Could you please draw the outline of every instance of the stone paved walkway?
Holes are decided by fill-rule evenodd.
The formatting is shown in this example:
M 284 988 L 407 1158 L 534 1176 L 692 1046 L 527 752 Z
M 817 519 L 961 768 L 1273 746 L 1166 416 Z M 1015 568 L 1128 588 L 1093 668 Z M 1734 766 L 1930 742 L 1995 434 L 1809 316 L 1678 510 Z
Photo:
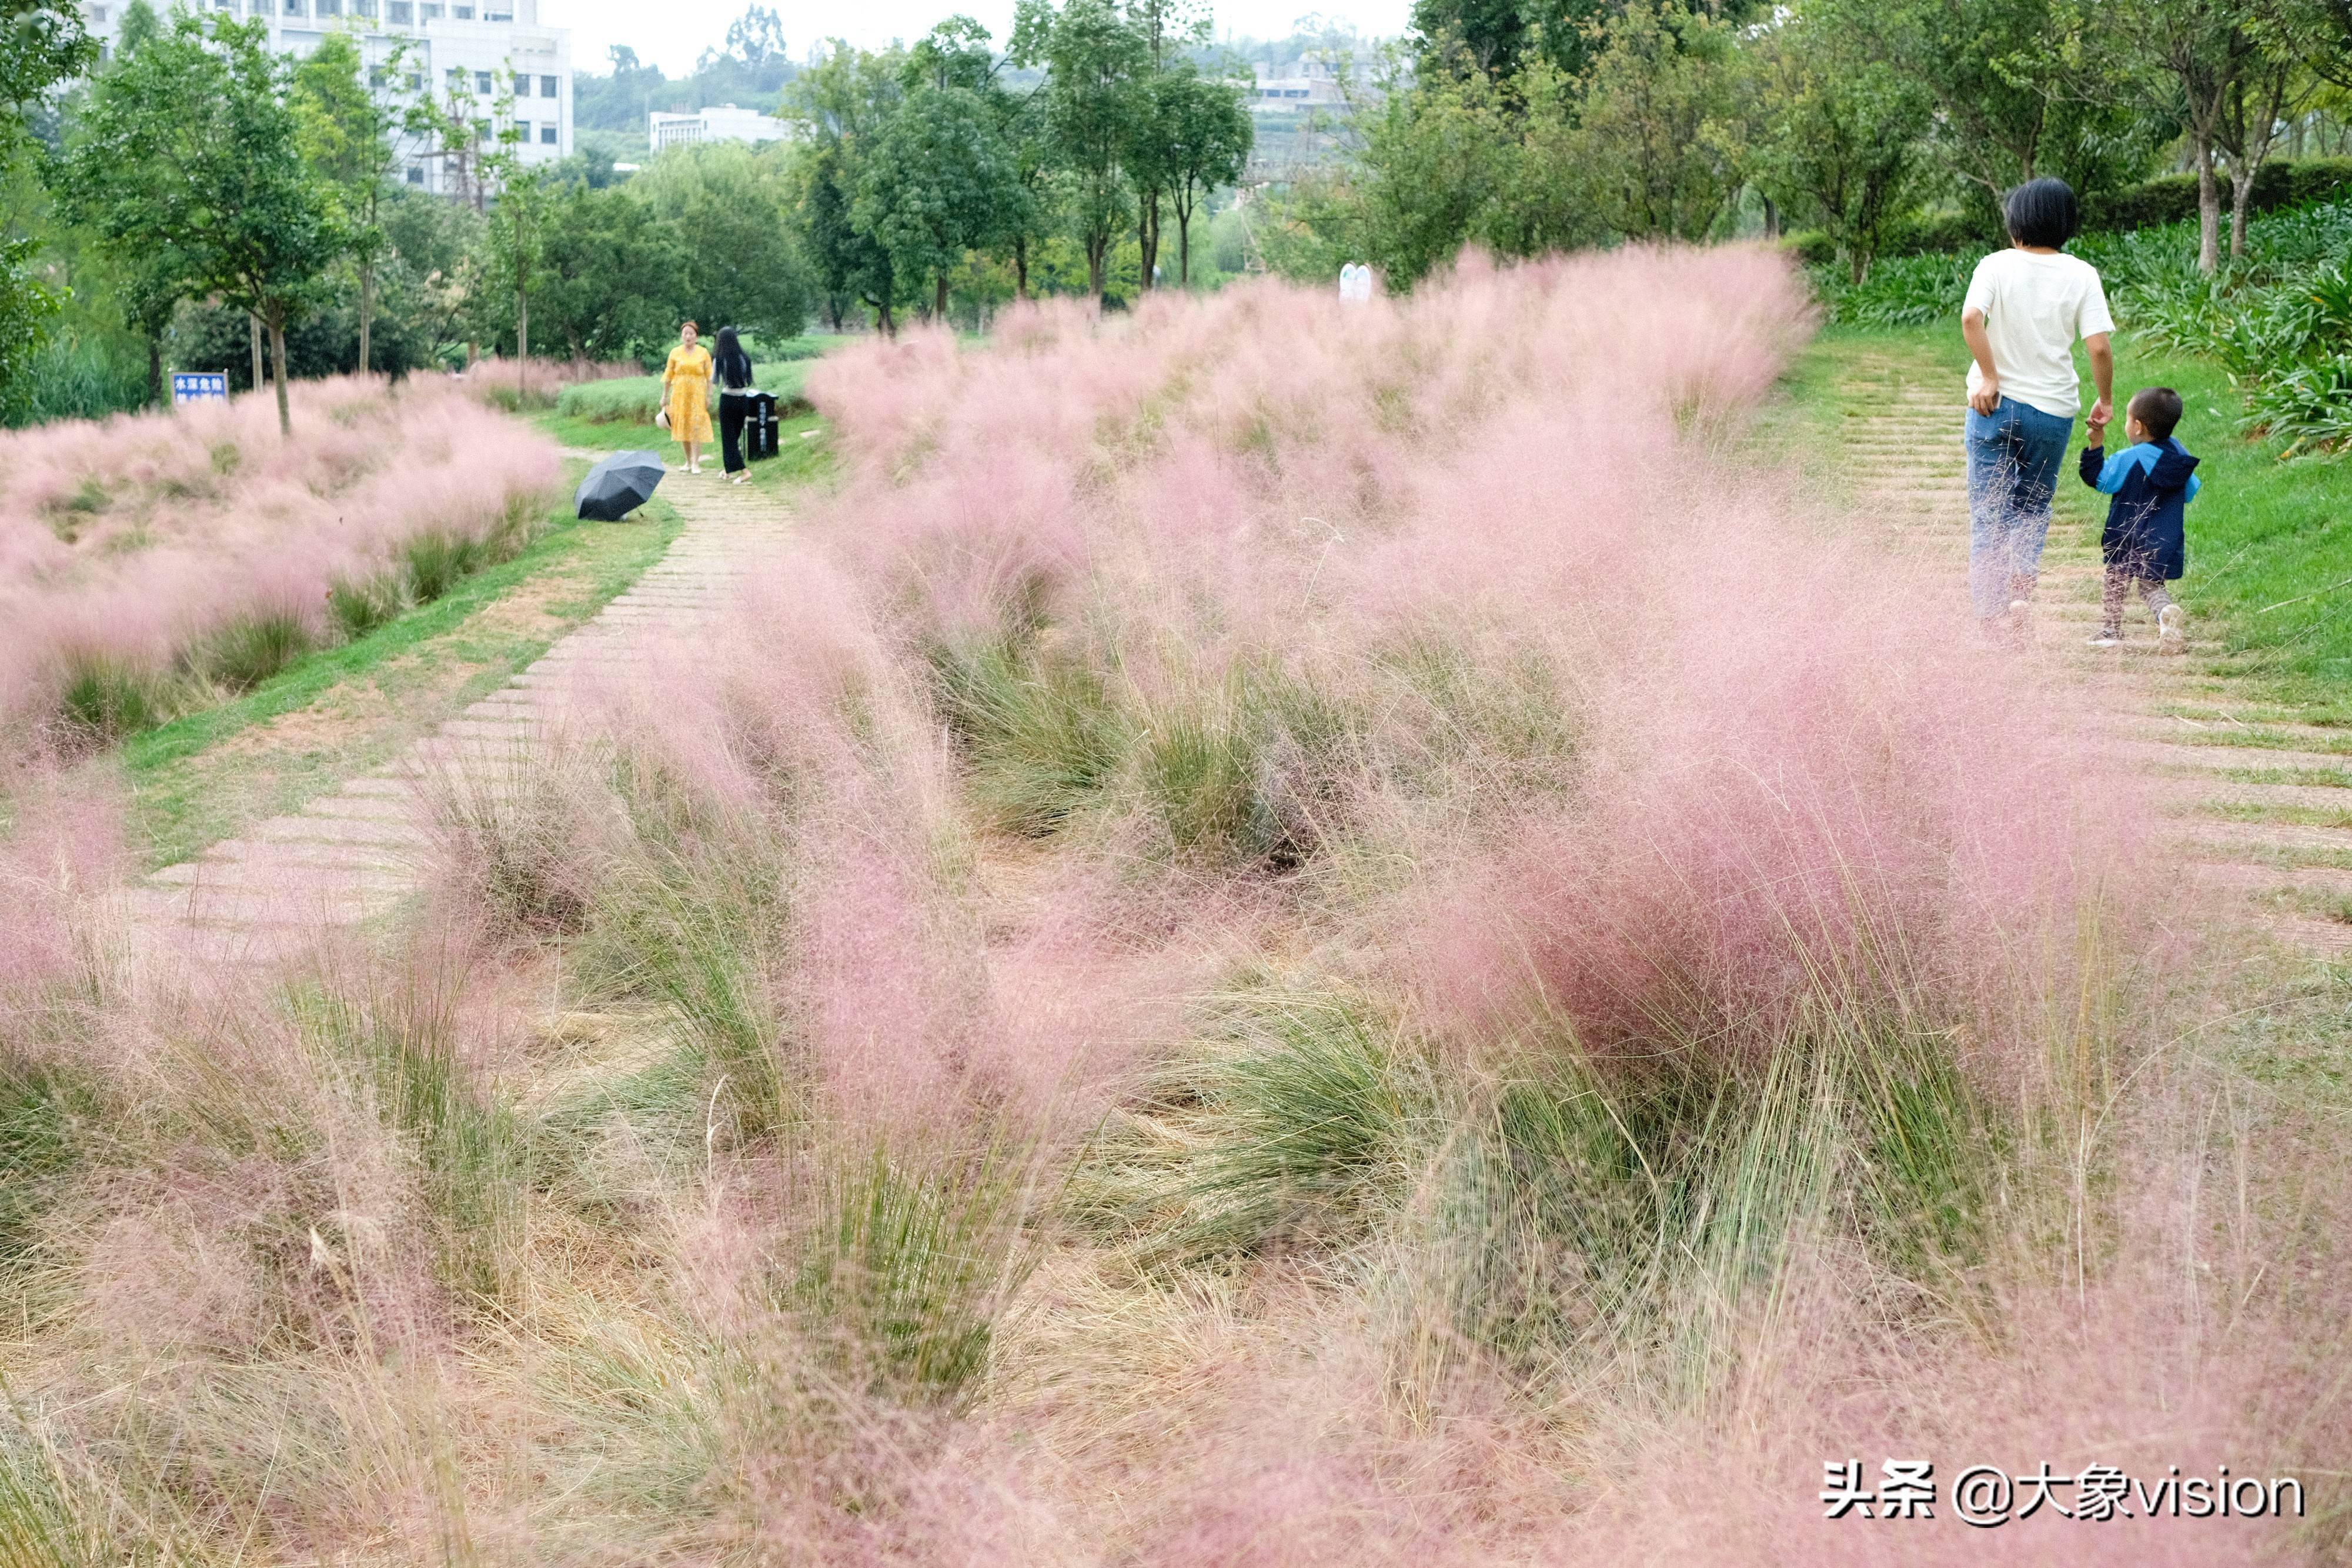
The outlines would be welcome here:
M 670 634 L 726 606 L 751 560 L 783 538 L 787 523 L 774 497 L 728 485 L 714 472 L 693 477 L 675 469 L 659 490 L 685 522 L 670 549 L 631 587 L 497 692 L 446 722 L 383 768 L 352 780 L 292 814 L 269 819 L 182 863 L 165 868 L 127 892 L 129 922 L 142 946 L 163 942 L 209 963 L 263 964 L 305 950 L 323 934 L 381 915 L 421 887 L 432 841 L 425 785 L 455 776 L 468 788 L 492 789 L 556 728 L 583 678 L 627 669 L 641 655 L 649 628 Z
M 2352 954 L 2352 921 L 2318 913 L 2330 908 L 2352 915 L 2352 740 L 2343 731 L 2282 722 L 2231 677 L 2224 662 L 2199 645 L 2193 576 L 2183 597 L 2189 614 L 2190 653 L 2162 657 L 2144 606 L 2132 603 L 2122 649 L 2095 649 L 2085 645 L 2099 619 L 2102 569 L 2095 542 L 2062 525 L 2053 531 L 2035 610 L 2034 657 L 2057 679 L 2080 683 L 2106 718 L 2114 746 L 2148 773 L 2179 831 L 2175 841 L 2151 850 L 2151 874 L 2177 874 L 2224 891 L 2283 938 L 2326 956 Z M 1916 361 L 1857 353 L 1848 363 L 1839 392 L 1844 415 L 1840 444 L 1870 513 L 1908 547 L 1948 561 L 1957 580 L 1965 576 L 1969 528 L 1958 373 L 1927 373 Z M 2061 483 L 2076 484 L 2070 466 Z

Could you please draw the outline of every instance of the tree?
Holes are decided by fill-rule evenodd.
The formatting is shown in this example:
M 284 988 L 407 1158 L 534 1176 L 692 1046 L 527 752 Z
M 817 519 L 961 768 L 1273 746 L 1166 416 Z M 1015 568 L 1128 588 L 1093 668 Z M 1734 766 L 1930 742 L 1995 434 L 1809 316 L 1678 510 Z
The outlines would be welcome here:
M 898 276 L 933 280 L 932 317 L 945 318 L 950 271 L 969 251 L 995 244 L 1008 214 L 1024 198 L 1015 166 L 980 94 L 961 86 L 939 87 L 925 83 L 909 92 L 887 124 L 862 178 L 852 219 L 887 250 Z
M 373 368 L 372 340 L 377 271 L 388 240 L 379 216 L 383 193 L 397 162 L 391 137 L 400 119 L 364 77 L 359 45 L 351 33 L 329 33 L 292 73 L 292 99 L 299 145 L 306 160 L 323 183 L 347 238 L 358 279 L 358 367 L 363 373 Z M 381 79 L 398 79 L 407 57 L 404 40 L 379 69 Z
M 864 167 L 852 208 L 852 223 L 887 250 L 895 272 L 908 280 L 930 279 L 933 287 L 931 311 L 936 319 L 946 313 L 950 272 L 972 250 L 989 247 L 1024 226 L 1019 211 L 1027 199 L 1014 155 L 1002 135 L 1002 118 L 987 99 L 994 74 L 986 29 L 961 16 L 940 25 L 908 55 L 902 71 L 902 97 L 887 120 Z
M 148 396 L 151 404 L 163 401 L 161 342 L 187 288 L 173 256 L 146 245 L 110 243 L 101 236 L 98 246 L 121 277 L 117 291 L 127 325 L 146 340 L 149 364 Z M 64 215 L 87 228 L 100 226 L 93 220 L 101 204 L 145 200 L 143 188 L 152 172 L 137 168 L 80 169 L 68 162 L 58 192 Z M 161 23 L 144 0 L 136 0 L 122 19 L 114 67 L 100 72 L 89 89 L 94 99 L 107 100 L 127 89 L 121 67 L 160 36 Z M 95 172 L 104 178 L 95 183 L 88 177 Z
M 1760 185 L 1781 204 L 1811 212 L 1846 256 L 1853 282 L 1859 287 L 1916 181 L 1919 141 L 1927 130 L 1927 103 L 1921 90 L 1814 23 L 1796 16 L 1758 37 L 1754 47 L 1759 100 L 1753 161 Z
M 488 267 L 513 299 L 519 397 L 527 395 L 529 369 L 529 299 L 534 278 L 541 262 L 549 193 L 541 172 L 525 163 L 520 131 L 513 118 L 511 77 L 494 103 L 495 122 L 499 127 L 495 151 L 482 159 L 484 182 L 495 186 L 497 193 L 487 231 L 489 245 Z
M 786 57 L 786 43 L 780 17 L 775 8 L 749 5 L 744 14 L 730 25 L 725 38 L 727 55 L 755 69 Z
M 1125 228 L 1134 210 L 1123 161 L 1131 149 L 1136 83 L 1150 69 L 1149 42 L 1106 0 L 1067 0 L 1057 13 L 1046 0 L 1022 0 L 1014 30 L 1015 61 L 1046 67 L 1045 119 L 1058 162 L 1069 177 L 1072 213 L 1087 258 L 1089 294 L 1099 300 L 1103 295 L 1106 262 L 1115 235 Z
M 674 333 L 685 302 L 677 295 L 688 248 L 676 227 L 622 189 L 600 191 L 575 186 L 552 201 L 545 223 L 537 287 L 541 323 L 547 334 L 576 360 L 642 357 Z
M 2116 6 L 2109 22 L 2126 45 L 2135 69 L 2119 78 L 2124 90 L 2136 93 L 2155 113 L 2179 119 L 2198 183 L 2200 223 L 2199 269 L 2210 274 L 2219 267 L 2220 202 L 2216 161 L 2223 120 L 2247 73 L 2258 68 L 2261 49 L 2248 29 L 2249 8 L 2238 0 L 2165 0 L 2161 3 Z
M 788 151 L 784 147 L 727 142 L 681 147 L 665 151 L 623 189 L 693 240 L 685 256 L 684 298 L 688 314 L 709 324 L 729 323 L 768 339 L 788 338 L 803 329 L 810 312 L 812 284 L 808 266 L 795 239 Z
M 808 127 L 808 139 L 794 170 L 800 184 L 795 193 L 810 262 L 822 287 L 832 300 L 859 300 L 875 310 L 881 329 L 891 330 L 896 308 L 911 281 L 898 272 L 886 245 L 855 220 L 855 207 L 868 164 L 904 94 L 905 57 L 895 50 L 877 56 L 839 45 L 822 65 L 798 78 L 785 93 L 785 112 Z
M 285 328 L 314 303 L 320 277 L 345 245 L 319 183 L 300 156 L 294 114 L 286 100 L 288 64 L 268 51 L 267 25 L 182 14 L 113 73 L 121 89 L 93 99 L 67 182 L 94 198 L 89 205 L 100 233 L 110 246 L 151 248 L 194 293 L 215 294 L 259 319 L 270 340 L 281 431 L 291 435 L 285 382 Z
M 1584 78 L 1582 109 L 1575 145 L 1593 210 L 1612 231 L 1632 237 L 1703 238 L 1737 184 L 1738 148 L 1730 59 L 1733 40 L 1728 27 L 1675 0 L 1629 0 L 1601 31 L 1599 48 Z
M 0 0 L 0 169 L 15 165 L 31 143 L 26 115 L 56 85 L 87 70 L 98 54 L 76 7 L 58 6 L 37 0 Z M 26 372 L 47 340 L 47 324 L 63 304 L 60 295 L 35 274 L 30 262 L 37 243 L 22 237 L 0 245 L 0 408 L 14 417 L 27 399 Z
M 1254 122 L 1244 104 L 1240 83 L 1205 77 L 1189 68 L 1161 76 L 1154 85 L 1159 99 L 1155 117 L 1165 137 L 1165 160 L 1171 202 L 1179 225 L 1180 283 L 1190 287 L 1190 228 L 1199 200 L 1214 190 L 1234 185 L 1244 171 L 1254 142 Z
M 2084 88 L 2113 78 L 2119 70 L 2074 0 L 1809 0 L 1798 8 L 1806 21 L 1851 44 L 1926 95 L 1933 110 L 1927 144 L 1953 176 L 1976 188 L 1990 210 L 2013 185 L 2045 172 L 2062 174 L 2085 193 L 2107 183 L 2119 171 L 2115 151 L 2133 141 L 2126 115 L 2110 94 Z

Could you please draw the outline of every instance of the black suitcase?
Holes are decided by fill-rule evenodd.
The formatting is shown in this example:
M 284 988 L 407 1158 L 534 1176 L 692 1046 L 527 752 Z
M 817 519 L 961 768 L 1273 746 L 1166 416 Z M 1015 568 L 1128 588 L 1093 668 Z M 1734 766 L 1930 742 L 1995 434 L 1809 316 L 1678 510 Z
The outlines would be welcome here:
M 778 454 L 779 426 L 776 399 L 772 394 L 759 392 L 750 397 L 744 433 L 747 462 L 775 457 Z

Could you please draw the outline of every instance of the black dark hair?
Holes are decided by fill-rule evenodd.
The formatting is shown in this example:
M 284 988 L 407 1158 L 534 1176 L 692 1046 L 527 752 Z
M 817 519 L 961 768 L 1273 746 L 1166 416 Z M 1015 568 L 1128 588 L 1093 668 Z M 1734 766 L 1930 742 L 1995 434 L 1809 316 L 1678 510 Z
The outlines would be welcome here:
M 753 380 L 753 368 L 748 354 L 741 349 L 737 329 L 730 326 L 720 328 L 717 333 L 714 368 L 727 387 L 734 389 L 748 387 Z
M 2019 245 L 2061 248 L 2079 231 L 2079 211 L 2075 194 L 2063 181 L 2054 178 L 2040 178 L 2024 183 L 2008 194 L 2004 206 L 2005 224 L 2011 239 Z
M 2152 387 L 2140 390 L 2132 396 L 2126 406 L 2126 414 L 2145 427 L 2152 440 L 2160 442 L 2171 436 L 2183 414 L 2183 402 L 2177 391 L 2168 387 Z

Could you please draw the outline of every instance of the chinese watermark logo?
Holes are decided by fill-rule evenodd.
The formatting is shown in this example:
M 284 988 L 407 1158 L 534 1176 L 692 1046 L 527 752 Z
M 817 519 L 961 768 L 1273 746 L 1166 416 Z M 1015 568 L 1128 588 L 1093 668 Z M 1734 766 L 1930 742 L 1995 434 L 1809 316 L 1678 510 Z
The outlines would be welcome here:
M 2011 1473 L 1995 1465 L 1972 1464 L 1954 1478 L 1948 1496 L 1949 1511 L 1968 1525 L 1990 1529 L 2042 1513 L 2084 1523 L 2160 1518 L 2302 1518 L 2305 1513 L 2304 1487 L 2296 1477 L 2231 1476 L 2226 1465 L 2213 1477 L 2184 1476 L 2177 1464 L 2155 1479 L 2134 1477 L 2116 1466 L 2093 1463 L 2073 1476 L 2056 1472 L 2045 1459 L 2034 1470 Z M 1826 1519 L 1934 1519 L 1938 1497 L 1933 1460 L 1884 1458 L 1874 1479 L 1858 1458 L 1824 1460 L 1822 1500 Z

